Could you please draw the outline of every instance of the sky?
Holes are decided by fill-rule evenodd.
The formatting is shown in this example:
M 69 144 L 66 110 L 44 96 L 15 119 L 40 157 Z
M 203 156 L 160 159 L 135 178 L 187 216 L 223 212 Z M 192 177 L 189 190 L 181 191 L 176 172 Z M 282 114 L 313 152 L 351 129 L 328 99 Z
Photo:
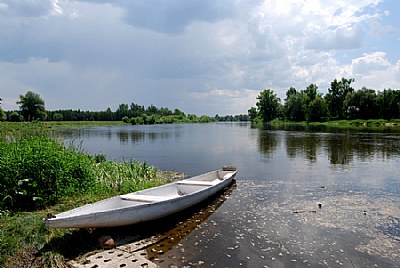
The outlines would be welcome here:
M 77 109 L 95 111 L 116 110 L 121 103 L 165 107 L 199 115 L 226 115 L 247 114 L 248 109 L 256 103 L 256 98 L 263 89 L 271 89 L 283 100 L 290 86 L 300 90 L 312 83 L 318 85 L 320 93 L 326 94 L 333 79 L 354 78 L 353 88 L 358 89 L 365 87 L 381 91 L 385 89 L 400 89 L 400 6 L 396 0 L 287 0 L 283 1 L 269 0 L 132 0 L 0 0 L 0 89 L 1 107 L 5 110 L 18 110 L 18 97 L 32 91 L 40 95 L 44 101 L 47 110 L 66 109 Z

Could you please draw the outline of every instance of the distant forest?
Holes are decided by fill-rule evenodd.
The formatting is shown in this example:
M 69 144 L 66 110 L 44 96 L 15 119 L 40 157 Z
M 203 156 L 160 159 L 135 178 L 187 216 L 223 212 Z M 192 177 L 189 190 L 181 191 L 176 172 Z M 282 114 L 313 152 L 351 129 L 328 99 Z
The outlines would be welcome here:
M 246 121 L 251 120 L 247 114 L 241 115 L 231 115 L 210 117 L 205 115 L 199 116 L 192 114 L 186 114 L 182 111 L 178 109 L 171 110 L 165 107 L 159 108 L 153 105 L 147 107 L 133 103 L 129 104 L 120 104 L 118 108 L 113 112 L 110 107 L 103 111 L 88 111 L 68 109 L 66 110 L 55 110 L 49 111 L 44 108 L 44 101 L 36 94 L 32 92 L 28 92 L 25 96 L 21 96 L 21 102 L 36 103 L 41 101 L 42 110 L 40 113 L 36 111 L 26 112 L 23 105 L 20 111 L 6 111 L 5 116 L 3 121 L 8 121 L 17 122 L 37 120 L 44 121 L 122 121 L 126 123 L 139 124 L 161 124 L 184 123 L 203 123 L 219 121 Z M 32 108 L 33 105 L 25 105 Z M 41 105 L 35 105 L 37 107 Z

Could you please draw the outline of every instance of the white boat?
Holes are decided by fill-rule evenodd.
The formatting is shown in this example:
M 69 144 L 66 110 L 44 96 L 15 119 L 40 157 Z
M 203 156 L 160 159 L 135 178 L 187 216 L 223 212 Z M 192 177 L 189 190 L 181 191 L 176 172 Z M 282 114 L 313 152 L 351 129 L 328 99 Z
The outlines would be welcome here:
M 237 172 L 235 167 L 224 167 L 222 169 L 171 183 L 165 185 L 110 198 L 94 203 L 82 206 L 44 219 L 45 226 L 52 228 L 78 228 L 101 227 L 113 227 L 134 224 L 158 219 L 186 209 L 207 199 L 231 184 Z

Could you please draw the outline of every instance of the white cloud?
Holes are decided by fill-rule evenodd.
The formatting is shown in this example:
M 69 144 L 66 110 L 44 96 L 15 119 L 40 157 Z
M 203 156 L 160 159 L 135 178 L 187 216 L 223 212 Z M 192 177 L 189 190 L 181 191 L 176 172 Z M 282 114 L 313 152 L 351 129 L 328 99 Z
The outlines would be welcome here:
M 364 35 L 364 31 L 361 26 L 358 25 L 354 26 L 339 27 L 334 29 L 326 29 L 314 30 L 309 33 L 305 41 L 305 49 L 314 49 L 325 50 L 336 49 L 334 50 L 343 49 L 356 49 L 361 47 Z
M 394 64 L 390 63 L 385 52 L 373 52 L 375 53 L 365 54 L 361 57 L 352 60 L 352 73 L 357 85 L 361 87 L 366 86 L 364 87 L 372 88 L 377 90 L 381 90 L 390 88 L 395 89 L 400 89 L 400 61 L 398 61 Z
M 376 52 L 369 54 L 365 54 L 361 57 L 353 59 L 352 62 L 353 71 L 353 75 L 366 75 L 372 73 L 376 71 L 383 71 L 388 69 L 391 65 L 389 61 L 387 60 L 385 52 Z

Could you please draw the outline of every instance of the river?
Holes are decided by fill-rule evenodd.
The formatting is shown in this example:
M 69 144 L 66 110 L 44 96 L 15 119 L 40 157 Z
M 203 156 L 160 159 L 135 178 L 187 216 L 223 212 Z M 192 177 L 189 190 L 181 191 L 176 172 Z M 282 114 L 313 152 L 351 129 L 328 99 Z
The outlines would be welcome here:
M 64 132 L 69 141 L 91 154 L 102 153 L 110 159 L 119 161 L 133 159 L 144 161 L 163 170 L 184 172 L 188 176 L 193 176 L 228 165 L 234 165 L 238 168 L 237 183 L 205 208 L 199 208 L 162 232 L 163 242 L 171 240 L 170 246 L 158 244 L 148 250 L 148 256 L 155 263 L 163 267 L 389 267 L 400 267 L 400 132 L 399 128 L 371 129 L 347 129 L 319 127 L 252 128 L 249 123 L 212 123 L 206 124 L 100 127 L 71 130 Z

